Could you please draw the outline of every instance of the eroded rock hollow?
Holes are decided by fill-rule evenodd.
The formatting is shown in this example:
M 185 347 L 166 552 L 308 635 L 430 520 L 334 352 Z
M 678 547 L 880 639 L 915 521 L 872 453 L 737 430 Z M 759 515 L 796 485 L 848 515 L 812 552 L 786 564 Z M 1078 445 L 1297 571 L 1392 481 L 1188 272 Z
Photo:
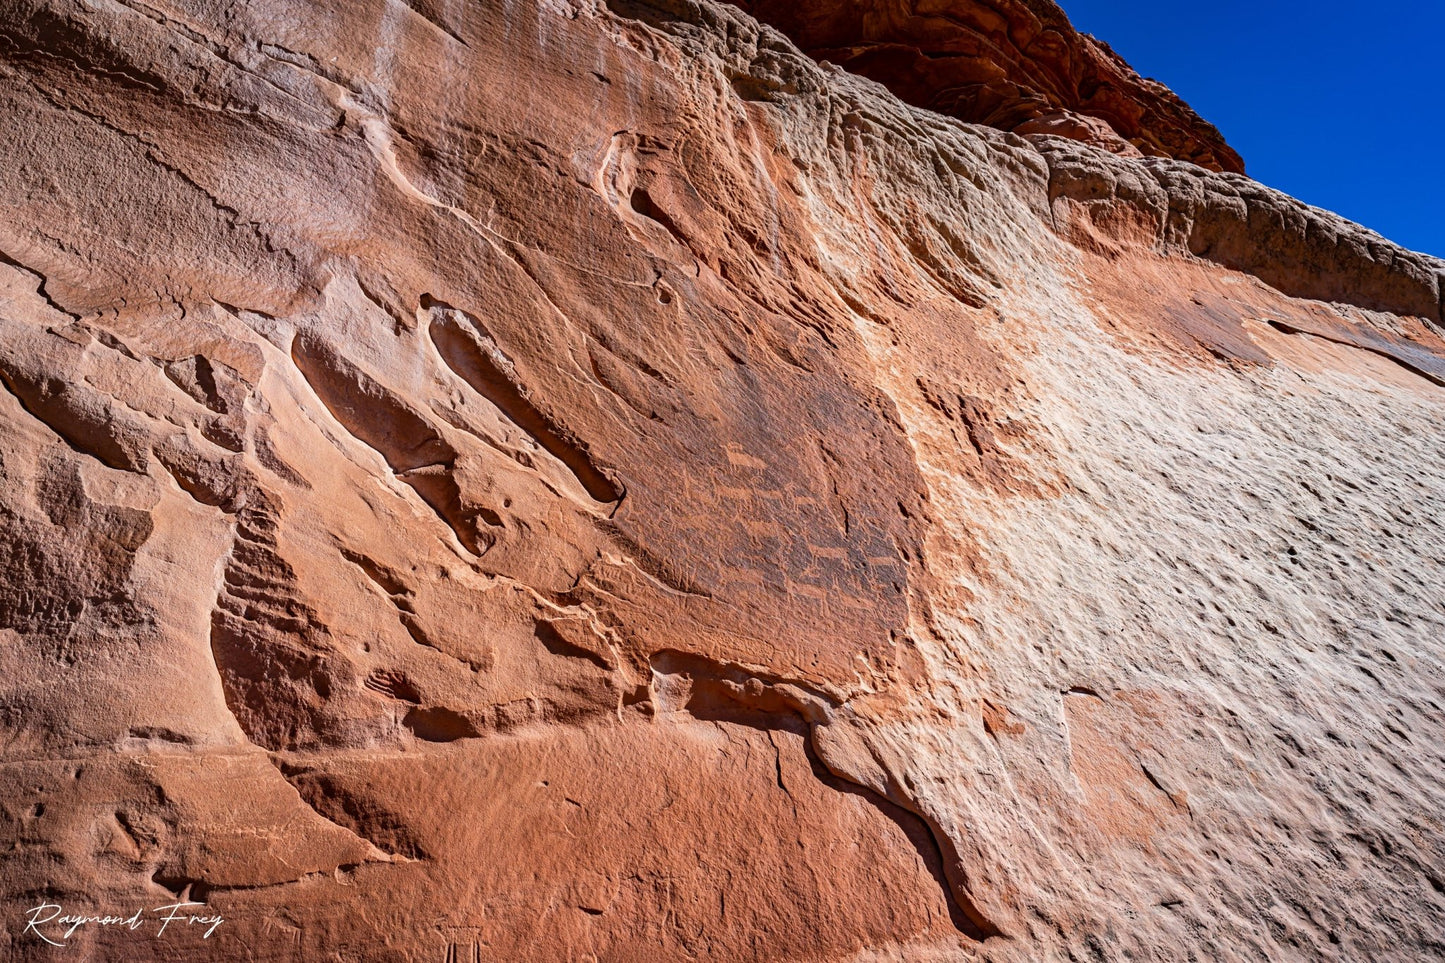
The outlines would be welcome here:
M 0 28 L 0 836 L 5 958 L 479 960 L 1421 959 L 1445 954 L 1445 674 L 1445 345 L 1441 327 L 1445 265 L 1250 181 L 1219 133 L 1041 1 L 725 5 L 707 0 L 256 0 L 5 0 Z M 225 920 L 218 927 L 26 926 L 35 906 L 121 916 L 183 900 Z

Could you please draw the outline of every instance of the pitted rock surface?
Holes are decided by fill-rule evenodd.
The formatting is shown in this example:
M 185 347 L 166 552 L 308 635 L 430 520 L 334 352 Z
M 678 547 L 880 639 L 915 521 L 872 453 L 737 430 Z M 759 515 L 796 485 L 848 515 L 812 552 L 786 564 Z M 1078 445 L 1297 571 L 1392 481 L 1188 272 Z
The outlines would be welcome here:
M 1192 113 L 1062 26 L 1051 3 L 1015 4 L 1064 40 L 977 48 L 1015 86 L 1036 74 L 1048 109 L 976 117 L 820 62 L 739 8 L 704 0 L 9 1 L 0 11 L 0 573 L 0 874 L 6 959 L 54 959 L 22 924 L 37 902 L 98 914 L 195 899 L 226 920 L 209 939 L 84 926 L 71 943 L 90 959 L 653 960 L 1423 959 L 1444 955 L 1445 465 L 1442 264 L 1251 182 Z M 1119 117 L 1077 93 L 1089 70 L 1113 70 Z

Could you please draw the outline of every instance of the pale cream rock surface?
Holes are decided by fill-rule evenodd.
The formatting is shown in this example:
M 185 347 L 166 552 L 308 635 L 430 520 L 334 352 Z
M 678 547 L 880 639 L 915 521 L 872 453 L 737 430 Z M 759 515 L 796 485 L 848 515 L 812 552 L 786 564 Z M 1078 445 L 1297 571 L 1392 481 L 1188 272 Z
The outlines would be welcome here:
M 226 919 L 211 938 L 82 927 L 67 953 L 94 960 L 670 960 L 1425 959 L 1445 956 L 1445 375 L 1440 264 L 1237 176 L 1037 133 L 1022 137 L 908 107 L 878 84 L 817 63 L 737 9 L 711 2 L 14 0 L 0 14 L 0 730 L 1 956 L 55 959 L 22 925 L 37 903 L 102 914 L 195 898 Z

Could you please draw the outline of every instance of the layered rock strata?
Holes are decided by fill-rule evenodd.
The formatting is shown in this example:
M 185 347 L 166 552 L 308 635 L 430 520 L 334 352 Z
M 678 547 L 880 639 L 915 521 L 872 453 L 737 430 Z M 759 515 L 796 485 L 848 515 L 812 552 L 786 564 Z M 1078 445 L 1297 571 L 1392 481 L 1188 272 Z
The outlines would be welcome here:
M 0 410 L 0 733 L 6 958 L 53 958 L 22 922 L 41 903 L 101 914 L 194 899 L 226 921 L 211 935 L 83 926 L 68 941 L 93 959 L 673 959 L 1420 958 L 1445 953 L 1445 758 L 1440 747 L 1445 580 L 1442 265 L 1234 175 L 958 122 L 813 58 L 736 8 L 710 2 L 527 0 L 457 4 L 13 0 L 0 22 Z
M 1244 173 L 1244 162 L 1219 131 L 1164 85 L 1142 77 L 1105 43 L 1074 28 L 1064 11 L 1052 0 L 825 0 L 803 3 L 784 0 L 743 0 L 740 6 L 783 31 L 807 53 L 882 83 L 903 100 L 972 123 L 986 124 L 1022 134 L 1047 134 L 1072 138 L 1127 157 L 1152 156 L 1184 160 L 1217 172 Z

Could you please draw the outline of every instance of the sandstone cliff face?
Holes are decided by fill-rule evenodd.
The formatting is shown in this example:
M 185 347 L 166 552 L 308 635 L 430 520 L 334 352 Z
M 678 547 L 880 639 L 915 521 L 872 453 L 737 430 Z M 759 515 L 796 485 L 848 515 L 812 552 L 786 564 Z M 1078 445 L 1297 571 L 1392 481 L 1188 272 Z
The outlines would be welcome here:
M 1216 171 L 1244 173 L 1244 163 L 1215 127 L 1204 120 L 1167 87 L 1141 77 L 1105 43 L 1075 30 L 1064 11 L 1052 0 L 828 0 L 800 3 L 791 0 L 744 0 L 738 5 L 780 29 L 807 53 L 883 83 L 904 101 L 967 121 L 1017 132 L 1064 136 L 1131 157 L 1144 155 L 1177 158 Z
M 226 920 L 211 938 L 83 926 L 70 941 L 95 959 L 678 959 L 1417 958 L 1445 954 L 1445 751 L 1441 750 L 1445 573 L 1443 266 L 1230 173 L 964 124 L 906 104 L 877 84 L 818 63 L 735 7 L 691 0 L 261 3 L 27 0 L 0 15 L 0 418 L 0 671 L 6 957 L 51 959 L 22 921 L 40 903 L 100 914 L 195 898 Z

